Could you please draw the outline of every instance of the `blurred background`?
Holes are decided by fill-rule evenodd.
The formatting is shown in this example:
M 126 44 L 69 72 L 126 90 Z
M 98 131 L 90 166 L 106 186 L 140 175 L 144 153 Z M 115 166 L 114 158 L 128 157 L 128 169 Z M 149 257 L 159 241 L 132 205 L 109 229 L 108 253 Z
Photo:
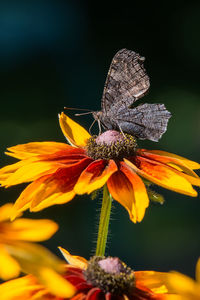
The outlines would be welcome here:
M 104 83 L 112 57 L 120 49 L 125 47 L 135 51 L 146 57 L 145 66 L 151 81 L 150 93 L 141 101 L 152 103 L 164 103 L 173 116 L 169 122 L 168 130 L 158 143 L 140 141 L 138 146 L 150 149 L 160 149 L 175 153 L 200 162 L 200 86 L 199 81 L 200 55 L 200 3 L 196 1 L 166 1 L 162 2 L 144 1 L 123 1 L 119 3 L 112 1 L 107 2 L 54 0 L 44 1 L 6 1 L 0 0 L 0 72 L 1 80 L 0 97 L 1 101 L 0 136 L 1 166 L 16 161 L 2 154 L 8 146 L 35 141 L 49 141 L 66 142 L 58 125 L 58 113 L 62 111 L 64 106 L 99 110 Z M 144 220 L 136 225 L 131 222 L 125 209 L 114 201 L 112 216 L 107 254 L 119 257 L 136 270 L 153 269 L 159 271 L 177 270 L 194 277 L 195 264 L 200 254 L 200 198 L 192 198 L 156 187 L 154 188 L 165 196 L 165 203 L 161 205 L 152 203 L 146 212 Z M 58 232 L 50 241 L 43 243 L 59 256 L 57 248 L 58 244 L 71 252 L 88 258 L 94 253 L 101 198 L 101 193 L 98 199 L 92 200 L 88 197 L 78 196 L 68 204 L 51 207 L 39 213 L 25 213 L 25 217 L 38 218 L 52 218 L 61 226 Z M 9 201 L 14 202 L 26 184 L 0 191 L 2 204 Z M 75 117 L 71 110 L 69 115 L 88 129 L 92 121 L 92 116 Z

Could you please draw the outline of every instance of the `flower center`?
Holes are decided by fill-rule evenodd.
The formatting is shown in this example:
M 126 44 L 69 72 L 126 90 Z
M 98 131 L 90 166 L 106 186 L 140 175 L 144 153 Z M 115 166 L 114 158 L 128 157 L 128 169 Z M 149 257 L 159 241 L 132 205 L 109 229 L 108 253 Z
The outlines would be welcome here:
M 117 257 L 113 258 L 114 257 L 106 257 L 108 258 L 103 257 L 95 256 L 90 259 L 87 269 L 84 271 L 84 275 L 88 283 L 92 284 L 93 286 L 98 287 L 105 293 L 109 292 L 116 295 L 128 294 L 132 291 L 135 286 L 135 277 L 134 272 L 121 261 Z
M 96 160 L 97 159 L 114 159 L 121 160 L 121 159 L 135 155 L 135 154 L 137 147 L 136 139 L 132 136 L 128 134 L 123 134 L 117 131 L 113 130 L 109 130 L 98 136 L 93 136 L 88 140 L 87 145 L 87 155 L 91 157 Z

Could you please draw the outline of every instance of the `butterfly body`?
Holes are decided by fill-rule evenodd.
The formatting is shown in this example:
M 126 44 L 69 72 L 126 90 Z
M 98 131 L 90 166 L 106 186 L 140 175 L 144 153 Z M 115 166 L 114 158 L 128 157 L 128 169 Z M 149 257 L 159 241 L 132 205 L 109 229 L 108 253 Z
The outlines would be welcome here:
M 150 85 L 149 78 L 143 66 L 144 58 L 133 51 L 125 49 L 122 49 L 117 52 L 112 61 L 105 84 L 101 104 L 102 102 L 102 107 L 101 111 L 93 112 L 93 116 L 106 130 L 113 129 L 128 133 L 142 139 L 148 139 L 154 141 L 158 141 L 159 139 L 166 130 L 168 121 L 171 116 L 170 112 L 166 110 L 164 104 L 141 104 L 135 107 L 132 107 L 135 102 L 146 94 Z

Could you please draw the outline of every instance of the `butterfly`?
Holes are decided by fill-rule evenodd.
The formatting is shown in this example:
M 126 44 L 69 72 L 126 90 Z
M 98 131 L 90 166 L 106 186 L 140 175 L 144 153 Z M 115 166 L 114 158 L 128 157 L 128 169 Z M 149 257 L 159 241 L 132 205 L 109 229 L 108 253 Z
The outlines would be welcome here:
M 94 112 L 92 113 L 95 120 L 107 130 L 119 130 L 123 133 L 128 133 L 140 139 L 148 139 L 154 141 L 158 141 L 165 132 L 167 128 L 168 121 L 172 114 L 166 109 L 164 104 L 141 104 L 135 107 L 133 105 L 137 100 L 141 98 L 147 93 L 150 86 L 149 78 L 143 65 L 145 58 L 133 51 L 126 49 L 122 49 L 117 52 L 113 58 L 109 69 L 104 88 L 101 103 L 101 111 Z

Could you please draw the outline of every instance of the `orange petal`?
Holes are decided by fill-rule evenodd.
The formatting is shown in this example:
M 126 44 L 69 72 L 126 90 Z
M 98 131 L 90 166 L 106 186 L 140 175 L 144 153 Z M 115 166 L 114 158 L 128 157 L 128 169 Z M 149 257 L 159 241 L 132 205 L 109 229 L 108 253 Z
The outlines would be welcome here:
M 113 160 L 111 160 L 108 162 L 105 160 L 100 159 L 102 160 L 97 160 L 93 162 L 83 171 L 76 184 L 74 188 L 74 191 L 78 194 L 90 193 L 97 189 L 101 188 L 107 181 L 112 174 L 118 170 L 117 166 Z
M 31 210 L 37 211 L 52 205 L 57 204 L 65 203 L 69 201 L 74 197 L 75 193 L 73 189 L 81 173 L 88 165 L 92 160 L 89 158 L 85 158 L 72 166 L 68 168 L 62 168 L 58 169 L 55 173 L 51 175 L 47 175 L 40 178 L 32 183 L 22 192 L 20 196 L 15 203 L 14 206 L 16 213 L 22 212 L 26 209 L 31 207 Z M 12 220 L 15 216 L 14 213 Z
M 135 271 L 136 284 L 138 283 L 144 286 L 157 293 L 164 293 L 168 292 L 168 290 L 166 286 L 168 273 L 152 271 Z
M 54 222 L 50 220 L 46 219 L 39 220 L 21 218 L 19 219 L 18 219 L 13 222 L 6 224 L 7 235 L 6 237 L 13 240 L 35 241 L 43 241 L 49 239 L 58 229 L 58 225 Z
M 197 168 L 198 164 L 200 169 L 200 165 L 197 163 L 183 158 L 175 155 L 174 156 L 169 156 L 169 153 L 163 151 L 151 151 L 143 149 L 139 149 L 141 150 L 138 150 L 138 154 L 145 157 L 162 163 L 167 164 L 171 166 L 176 168 L 176 169 L 184 171 L 186 174 L 199 178 L 197 174 L 193 171 L 194 167 L 196 167 L 196 170 Z M 162 152 L 163 154 L 164 155 L 160 155 L 156 153 Z M 200 178 L 199 181 L 200 183 Z
M 130 218 L 134 223 L 139 222 L 143 219 L 145 213 L 145 209 L 149 206 L 149 201 L 144 183 L 137 174 L 135 174 L 132 170 L 127 167 L 125 163 L 121 162 L 120 165 L 120 170 L 116 172 L 109 178 L 107 183 L 109 191 L 113 197 L 117 201 L 126 208 L 129 214 Z
M 58 247 L 65 259 L 70 265 L 77 267 L 81 269 L 86 269 L 88 265 L 88 263 L 86 259 L 82 257 L 78 256 L 71 255 L 67 250 L 61 247 Z
M 15 277 L 19 276 L 20 272 L 20 267 L 16 260 L 9 255 L 4 247 L 0 243 L 0 278 L 4 280 L 8 280 Z
M 44 154 L 55 153 L 55 152 L 68 149 L 70 146 L 64 143 L 52 142 L 32 142 L 30 143 L 17 145 L 9 148 L 7 150 L 10 152 L 6 152 L 6 154 L 19 159 L 26 159 L 40 154 Z
M 87 140 L 91 137 L 89 133 L 81 126 L 77 123 L 68 117 L 62 112 L 60 116 L 59 114 L 59 118 L 60 126 L 64 135 L 69 142 L 69 143 L 78 147 L 85 147 L 86 145 Z
M 127 165 L 131 167 L 136 173 L 150 181 L 156 183 L 156 184 L 168 189 L 194 197 L 197 196 L 197 192 L 193 189 L 191 184 L 182 176 L 182 173 L 179 175 L 169 167 L 165 166 L 164 165 L 157 162 L 146 159 L 142 157 L 137 156 L 137 157 L 139 164 L 139 168 L 136 167 L 133 163 L 126 159 L 124 159 Z
M 162 161 L 168 159 L 170 160 L 171 159 L 175 162 L 180 165 L 185 165 L 189 168 L 194 170 L 196 169 L 200 169 L 200 164 L 198 163 L 185 158 L 172 153 L 167 152 L 159 150 L 151 150 L 141 149 L 142 152 L 145 152 L 145 155 L 153 154 L 157 155 L 157 157 L 159 156 L 160 161 Z

